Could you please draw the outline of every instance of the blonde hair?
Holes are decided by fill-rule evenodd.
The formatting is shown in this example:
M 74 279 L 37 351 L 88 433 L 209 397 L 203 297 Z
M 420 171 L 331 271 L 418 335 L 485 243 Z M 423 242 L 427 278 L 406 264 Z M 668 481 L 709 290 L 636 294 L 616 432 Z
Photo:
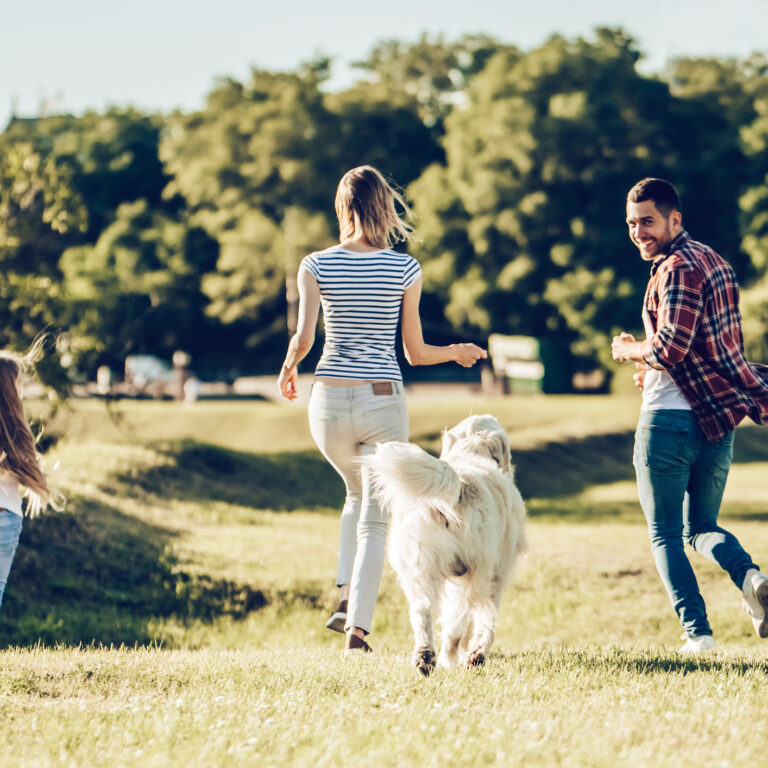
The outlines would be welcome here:
M 407 241 L 413 233 L 412 216 L 411 211 L 401 195 L 387 182 L 378 170 L 369 165 L 364 165 L 350 170 L 343 176 L 338 186 L 335 201 L 335 206 L 339 224 L 341 242 L 363 235 L 372 246 L 383 248 L 391 246 L 400 241 Z M 396 204 L 401 208 L 408 221 L 403 220 L 397 212 Z
M 0 469 L 11 473 L 26 490 L 24 495 L 28 498 L 27 513 L 31 516 L 38 515 L 48 504 L 57 509 L 59 505 L 49 487 L 47 478 L 41 466 L 35 440 L 24 414 L 19 388 L 21 376 L 30 369 L 42 356 L 47 337 L 39 337 L 24 356 L 0 350 Z

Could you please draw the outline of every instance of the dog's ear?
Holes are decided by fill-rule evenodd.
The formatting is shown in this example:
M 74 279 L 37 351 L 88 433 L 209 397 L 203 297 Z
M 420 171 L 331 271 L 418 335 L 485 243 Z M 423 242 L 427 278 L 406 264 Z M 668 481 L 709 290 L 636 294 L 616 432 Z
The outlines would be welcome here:
M 490 444 L 491 456 L 503 472 L 509 472 L 511 465 L 511 455 L 508 437 L 503 433 L 494 433 Z
M 448 453 L 457 440 L 457 437 L 449 431 L 447 430 L 442 433 L 442 442 L 440 458 L 444 458 Z

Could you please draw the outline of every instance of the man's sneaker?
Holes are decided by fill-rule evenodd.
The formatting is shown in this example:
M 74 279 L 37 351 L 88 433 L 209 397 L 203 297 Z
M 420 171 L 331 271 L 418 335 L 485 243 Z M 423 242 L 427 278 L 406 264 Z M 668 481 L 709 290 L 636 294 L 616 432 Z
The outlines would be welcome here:
M 367 654 L 372 652 L 372 649 L 364 639 L 354 634 L 347 634 L 346 639 L 346 645 L 344 653 L 345 657 Z
M 712 635 L 701 635 L 697 636 L 688 637 L 685 643 L 680 650 L 681 653 L 686 654 L 700 654 L 715 648 L 715 641 Z
M 344 633 L 347 616 L 347 600 L 342 600 L 338 605 L 327 622 L 326 623 L 326 627 L 332 630 L 340 633 Z
M 768 576 L 754 568 L 747 572 L 742 588 L 743 596 L 743 608 L 751 617 L 757 635 L 761 638 L 768 638 Z

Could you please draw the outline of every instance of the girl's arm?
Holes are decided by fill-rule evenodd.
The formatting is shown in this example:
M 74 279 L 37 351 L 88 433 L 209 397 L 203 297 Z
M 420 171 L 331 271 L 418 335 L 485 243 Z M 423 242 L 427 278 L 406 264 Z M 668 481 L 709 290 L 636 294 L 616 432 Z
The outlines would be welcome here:
M 278 378 L 278 387 L 282 396 L 291 401 L 295 400 L 298 396 L 297 385 L 297 365 L 309 352 L 314 342 L 316 328 L 320 304 L 320 290 L 315 278 L 306 268 L 300 268 L 298 274 L 299 305 L 297 331 L 291 339 L 289 343 L 285 359 Z
M 423 339 L 422 327 L 419 312 L 419 305 L 422 287 L 422 281 L 420 276 L 411 286 L 404 291 L 402 305 L 402 336 L 405 356 L 410 365 L 430 365 L 452 361 L 464 367 L 472 367 L 480 358 L 487 358 L 487 352 L 477 345 L 470 343 L 462 343 L 445 346 L 434 346 L 426 344 Z

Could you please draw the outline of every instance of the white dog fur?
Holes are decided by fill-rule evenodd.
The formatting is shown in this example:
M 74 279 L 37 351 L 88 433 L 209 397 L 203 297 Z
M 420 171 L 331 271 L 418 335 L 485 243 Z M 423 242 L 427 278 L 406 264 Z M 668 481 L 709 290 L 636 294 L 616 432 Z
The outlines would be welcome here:
M 494 640 L 496 620 L 502 591 L 512 571 L 518 553 L 525 549 L 525 506 L 515 483 L 508 436 L 495 418 L 485 415 L 469 417 L 443 435 L 441 458 L 437 459 L 413 444 L 393 442 L 378 445 L 375 454 L 361 459 L 368 470 L 378 499 L 391 512 L 392 526 L 389 542 L 389 558 L 407 598 L 415 642 L 414 664 L 427 676 L 435 666 L 435 646 L 433 632 L 433 613 L 438 607 L 443 636 L 437 666 L 453 666 L 460 660 L 469 665 L 483 664 Z

